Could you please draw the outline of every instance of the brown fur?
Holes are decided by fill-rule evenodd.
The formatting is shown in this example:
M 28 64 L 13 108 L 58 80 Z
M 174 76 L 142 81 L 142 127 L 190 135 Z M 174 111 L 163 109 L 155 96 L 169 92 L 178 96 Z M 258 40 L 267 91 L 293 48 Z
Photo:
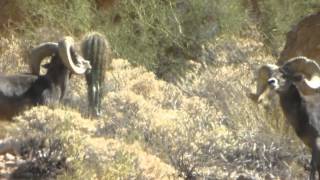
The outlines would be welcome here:
M 278 61 L 278 65 L 280 65 L 284 64 L 287 60 L 297 56 L 305 56 L 308 58 L 313 59 L 320 63 L 320 12 L 306 17 L 301 20 L 297 25 L 292 28 L 292 30 L 287 33 L 286 42 L 284 49 L 281 53 Z

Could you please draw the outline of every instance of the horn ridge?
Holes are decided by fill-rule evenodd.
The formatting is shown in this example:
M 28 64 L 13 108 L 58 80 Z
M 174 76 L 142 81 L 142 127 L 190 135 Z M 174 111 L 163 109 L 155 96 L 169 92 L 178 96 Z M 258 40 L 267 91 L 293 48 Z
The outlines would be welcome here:
M 285 72 L 290 74 L 293 75 L 302 75 L 306 77 L 309 80 L 316 76 L 319 77 L 320 77 L 320 68 L 319 64 L 315 61 L 307 58 L 303 56 L 299 56 L 291 59 L 282 66 L 282 68 Z
M 58 47 L 59 54 L 60 56 L 62 61 L 65 65 L 69 69 L 73 72 L 77 74 L 83 74 L 85 73 L 87 69 L 91 68 L 89 61 L 85 60 L 83 57 L 76 53 L 76 52 L 73 47 L 74 43 L 73 37 L 67 36 L 60 41 L 59 40 Z
M 299 92 L 303 95 L 310 95 L 316 93 L 319 88 L 320 90 L 320 68 L 319 64 L 315 61 L 302 56 L 298 56 L 289 60 L 288 62 L 283 65 L 283 69 L 289 74 L 290 78 L 291 76 L 294 80 L 295 78 L 294 83 L 299 90 Z
M 31 72 L 32 74 L 39 75 L 40 73 L 40 65 L 43 59 L 46 57 L 52 56 L 53 54 L 57 53 L 58 49 L 58 43 L 48 42 L 47 42 L 39 45 L 31 50 L 29 58 L 30 63 L 29 61 Z

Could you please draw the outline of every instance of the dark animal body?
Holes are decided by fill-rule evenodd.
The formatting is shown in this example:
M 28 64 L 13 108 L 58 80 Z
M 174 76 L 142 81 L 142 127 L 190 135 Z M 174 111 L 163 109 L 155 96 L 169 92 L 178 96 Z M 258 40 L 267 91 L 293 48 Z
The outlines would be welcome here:
M 306 102 L 304 98 L 295 94 L 289 93 L 295 91 L 302 91 L 298 90 L 297 86 L 293 85 L 282 95 L 279 93 L 280 101 L 284 101 L 289 102 L 294 99 L 299 106 L 292 104 L 287 103 L 286 108 L 282 102 L 281 105 L 284 113 L 287 119 L 291 124 L 295 130 L 300 139 L 311 149 L 312 153 L 310 179 L 315 179 L 315 172 L 318 171 L 318 176 L 320 176 L 320 153 L 319 151 L 320 143 L 318 138 L 320 134 L 320 126 L 318 120 L 320 116 L 320 110 L 316 110 L 311 113 L 308 111 L 308 107 L 314 103 Z M 319 49 L 320 39 L 320 12 L 313 14 L 305 17 L 299 22 L 287 33 L 285 46 L 278 59 L 277 64 L 279 67 L 284 65 L 289 60 L 298 56 L 304 56 L 308 58 L 313 59 L 315 62 L 320 63 L 320 53 Z M 253 98 L 257 100 L 257 95 Z
M 279 92 L 280 104 L 286 118 L 293 128 L 298 137 L 303 141 L 305 145 L 311 148 L 313 143 L 312 143 L 315 138 L 313 137 L 317 137 L 317 133 L 313 126 L 307 122 L 309 122 L 309 117 L 306 108 L 305 102 L 301 100 L 301 97 L 297 89 L 292 87 L 289 87 L 287 91 Z M 292 84 L 289 86 L 293 86 Z
M 97 116 L 101 115 L 101 101 L 103 97 L 104 92 L 103 91 L 103 86 L 105 78 L 105 73 L 111 62 L 110 51 L 109 43 L 103 35 L 95 32 L 88 34 L 85 38 L 82 43 L 82 52 L 85 59 L 89 60 L 92 67 L 91 71 L 88 73 L 86 73 L 86 80 L 88 88 L 89 111 L 91 115 Z
M 315 173 L 317 170 L 320 177 L 320 144 L 319 146 L 320 131 L 319 122 L 314 121 L 317 120 L 312 118 L 307 110 L 306 101 L 301 101 L 301 97 L 297 89 L 291 87 L 286 91 L 279 93 L 281 107 L 287 119 L 294 129 L 298 137 L 303 141 L 305 145 L 311 149 L 311 154 L 312 156 L 310 166 L 311 166 L 310 179 L 313 180 L 315 179 Z
M 304 56 L 308 58 L 312 59 L 319 64 L 320 62 L 320 53 L 319 49 L 320 37 L 320 12 L 305 17 L 299 22 L 287 33 L 286 38 L 286 43 L 284 48 L 279 57 L 277 64 L 280 66 L 284 64 L 289 60 L 298 56 Z M 305 126 L 312 126 L 312 136 L 306 139 L 297 135 L 306 143 L 306 141 L 313 142 L 308 144 L 312 152 L 310 179 L 315 179 L 315 172 L 318 171 L 318 175 L 320 180 L 320 153 L 319 149 L 320 143 L 318 139 L 320 134 L 320 129 L 318 119 L 313 116 L 320 116 L 320 109 L 315 113 L 319 115 L 314 115 L 314 113 L 307 112 L 309 119 L 303 118 L 299 119 L 302 123 L 298 129 L 303 133 L 310 134 L 311 132 L 307 132 L 311 129 L 306 129 Z M 298 88 L 294 86 L 290 88 Z M 292 96 L 288 98 L 296 98 Z M 303 103 L 306 103 L 303 99 Z M 294 109 L 290 110 L 294 112 Z M 310 103 L 306 102 L 308 103 L 310 107 Z
M 280 105 L 287 120 L 294 129 L 297 135 L 304 143 L 304 144 L 310 148 L 312 154 L 311 165 L 310 179 L 315 179 L 315 175 L 317 170 L 320 177 L 320 93 L 320 67 L 316 61 L 308 59 L 308 58 L 300 56 L 290 59 L 281 66 L 268 64 L 259 68 L 257 80 L 257 92 L 250 95 L 251 99 L 259 102 L 261 96 L 265 93 L 267 88 L 270 88 L 278 93 L 280 100 Z
M 304 56 L 308 58 L 312 59 L 320 63 L 320 53 L 319 49 L 320 39 L 320 12 L 319 12 L 305 17 L 292 28 L 286 35 L 286 41 L 285 46 L 281 53 L 277 63 L 277 65 L 282 65 L 288 60 L 295 57 L 300 56 Z
M 9 119 L 16 115 L 25 109 L 32 106 L 41 105 L 56 104 L 63 98 L 68 87 L 69 80 L 71 73 L 83 74 L 90 66 L 89 62 L 85 60 L 73 51 L 73 41 L 71 37 L 67 37 L 58 43 L 44 43 L 33 49 L 32 49 L 30 57 L 30 65 L 32 73 L 28 74 L 21 74 L 8 76 L 2 75 L 0 77 L 0 118 Z M 40 62 L 46 57 L 51 57 L 50 63 L 46 64 L 47 72 L 45 75 L 40 75 Z M 73 61 L 77 63 L 75 65 Z

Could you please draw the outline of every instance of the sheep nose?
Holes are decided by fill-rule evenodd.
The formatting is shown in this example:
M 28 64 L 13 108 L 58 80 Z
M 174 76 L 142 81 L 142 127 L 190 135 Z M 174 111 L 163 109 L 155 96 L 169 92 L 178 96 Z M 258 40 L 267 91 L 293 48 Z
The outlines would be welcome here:
M 276 79 L 272 78 L 271 77 L 268 81 L 268 84 L 271 85 L 276 83 Z

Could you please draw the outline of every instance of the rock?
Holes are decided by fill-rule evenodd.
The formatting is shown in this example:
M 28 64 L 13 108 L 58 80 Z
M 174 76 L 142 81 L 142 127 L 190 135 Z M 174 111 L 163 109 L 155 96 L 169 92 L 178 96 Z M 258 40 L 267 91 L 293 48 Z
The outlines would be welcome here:
M 5 163 L 0 161 L 0 169 L 6 168 L 5 167 Z
M 6 153 L 5 156 L 5 160 L 15 160 L 15 156 L 9 153 Z
M 278 65 L 281 65 L 286 61 L 291 58 L 298 56 L 305 56 L 311 59 L 313 59 L 320 63 L 320 12 L 306 17 L 301 20 L 297 25 L 292 28 L 292 30 L 287 33 L 286 42 L 285 46 L 283 50 L 280 55 L 280 57 L 278 61 Z

